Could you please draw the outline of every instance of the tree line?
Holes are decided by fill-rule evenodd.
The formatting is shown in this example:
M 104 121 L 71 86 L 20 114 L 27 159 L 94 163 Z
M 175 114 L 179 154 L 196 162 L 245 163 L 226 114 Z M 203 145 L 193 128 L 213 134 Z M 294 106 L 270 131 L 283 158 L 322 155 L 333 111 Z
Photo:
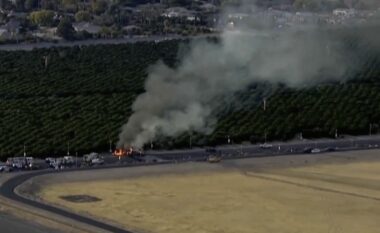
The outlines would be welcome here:
M 121 127 L 132 113 L 131 106 L 137 96 L 144 91 L 144 84 L 149 66 L 160 60 L 174 68 L 178 63 L 177 51 L 187 45 L 188 41 L 174 40 L 157 43 L 153 42 L 145 42 L 133 44 L 85 46 L 80 47 L 39 49 L 28 51 L 0 52 L 0 155 L 2 160 L 9 156 L 21 155 L 25 144 L 28 155 L 43 156 L 61 156 L 67 153 L 69 143 L 71 155 L 76 152 L 80 154 L 94 151 L 106 151 L 116 143 Z M 174 138 L 160 138 L 153 142 L 155 149 L 189 147 L 189 138 L 191 134 L 193 146 L 209 146 L 227 143 L 227 136 L 234 143 L 249 141 L 254 143 L 266 140 L 286 140 L 294 138 L 301 133 L 308 138 L 335 137 L 335 133 L 357 135 L 379 132 L 380 118 L 380 60 L 379 51 L 374 49 L 368 44 L 359 44 L 349 38 L 345 43 L 356 52 L 355 58 L 357 68 L 346 74 L 351 76 L 350 81 L 345 83 L 328 83 L 303 89 L 290 89 L 281 85 L 272 85 L 265 83 L 254 83 L 245 90 L 235 94 L 234 99 L 230 106 L 222 105 L 215 110 L 215 116 L 218 120 L 211 135 L 203 135 L 192 132 L 186 132 Z M 266 99 L 266 109 L 263 109 L 263 99 Z

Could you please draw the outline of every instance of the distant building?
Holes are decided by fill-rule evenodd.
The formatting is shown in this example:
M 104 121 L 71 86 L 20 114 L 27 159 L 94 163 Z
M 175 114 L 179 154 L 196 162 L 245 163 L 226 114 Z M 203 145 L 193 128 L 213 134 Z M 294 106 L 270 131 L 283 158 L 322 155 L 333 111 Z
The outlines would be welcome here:
M 124 27 L 123 26 L 123 31 L 130 35 L 137 35 L 142 33 L 142 31 L 141 27 L 134 25 L 129 25 Z
M 52 40 L 60 40 L 61 38 L 56 35 L 57 29 L 56 27 L 40 27 L 40 28 L 34 31 L 33 30 L 32 36 L 36 37 L 37 38 Z
M 21 24 L 19 20 L 14 18 L 12 18 L 9 22 L 4 25 L 4 28 L 9 32 L 15 34 L 19 33 L 20 27 L 21 29 Z
M 4 40 L 19 39 L 19 32 L 21 27 L 21 23 L 16 19 L 15 18 L 11 18 L 9 22 L 8 22 L 4 25 L 0 27 L 0 40 Z
M 243 13 L 231 13 L 233 14 L 228 14 L 228 18 L 231 19 L 237 19 L 241 20 L 245 18 L 249 17 L 249 14 Z
M 204 4 L 200 6 L 200 8 L 203 12 L 207 12 L 207 13 L 211 12 L 215 12 L 219 9 L 213 4 L 209 3 L 204 3 Z
M 74 23 L 73 26 L 74 30 L 78 32 L 85 31 L 89 33 L 90 34 L 99 34 L 101 32 L 102 28 L 100 26 L 87 22 L 80 22 L 78 23 Z
M 9 18 L 22 18 L 20 19 L 25 18 L 27 17 L 27 13 L 25 12 L 14 12 L 13 10 L 11 11 L 7 14 L 8 19 Z
M 337 9 L 333 10 L 333 12 L 334 17 L 335 16 L 344 17 L 350 17 L 354 16 L 356 12 L 355 9 Z
M 7 29 L 1 28 L 0 29 L 0 41 L 10 40 L 12 38 L 12 34 L 10 32 L 9 33 Z
M 134 7 L 124 6 L 122 6 L 120 7 L 121 11 L 122 11 L 130 13 L 136 13 L 141 12 L 141 10 Z
M 190 11 L 183 7 L 174 7 L 166 9 L 162 16 L 169 18 L 173 18 L 190 17 L 195 15 Z

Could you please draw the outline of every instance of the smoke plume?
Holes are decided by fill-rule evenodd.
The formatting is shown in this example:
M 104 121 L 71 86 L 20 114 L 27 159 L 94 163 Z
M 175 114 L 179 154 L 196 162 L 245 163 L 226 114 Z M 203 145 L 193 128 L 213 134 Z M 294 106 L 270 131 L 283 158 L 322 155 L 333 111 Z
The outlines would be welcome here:
M 254 29 L 247 24 L 240 26 L 230 23 L 228 27 L 224 30 L 218 43 L 203 40 L 190 43 L 191 48 L 176 68 L 171 68 L 160 61 L 151 67 L 145 85 L 145 93 L 139 95 L 132 106 L 133 114 L 122 128 L 119 141 L 119 146 L 129 145 L 140 147 L 160 136 L 175 136 L 188 131 L 207 133 L 212 131 L 215 122 L 213 111 L 220 100 L 224 97 L 245 89 L 250 84 L 260 82 L 280 83 L 293 87 L 301 87 L 332 80 L 341 80 L 347 67 L 345 51 L 341 47 L 341 40 L 338 35 L 332 35 L 329 30 L 319 28 L 313 24 L 303 28 L 295 27 L 291 29 L 281 30 L 268 29 L 264 28 Z

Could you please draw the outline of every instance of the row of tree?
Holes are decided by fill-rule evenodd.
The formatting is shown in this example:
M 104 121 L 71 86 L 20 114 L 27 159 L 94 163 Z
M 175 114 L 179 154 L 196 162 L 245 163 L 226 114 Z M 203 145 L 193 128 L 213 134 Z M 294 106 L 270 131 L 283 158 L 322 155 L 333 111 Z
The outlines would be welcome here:
M 144 91 L 144 83 L 149 65 L 161 60 L 172 67 L 178 64 L 177 53 L 181 43 L 187 45 L 187 41 L 168 41 L 159 43 L 149 42 L 119 45 L 106 45 L 41 49 L 30 51 L 0 52 L 0 153 L 2 160 L 8 156 L 21 155 L 25 143 L 29 154 L 40 156 L 65 155 L 69 143 L 72 152 L 86 153 L 95 150 L 107 150 L 117 141 L 121 126 L 125 123 L 132 112 L 131 107 L 135 98 Z M 337 130 L 339 134 L 361 134 L 376 133 L 380 124 L 380 66 L 379 51 L 367 44 L 358 44 L 352 39 L 343 42 L 357 52 L 352 55 L 362 62 L 356 63 L 357 69 L 353 69 L 350 81 L 344 84 L 330 83 L 315 87 L 295 90 L 263 83 L 255 83 L 243 91 L 236 93 L 229 105 L 222 104 L 214 113 L 218 120 L 212 135 L 203 135 L 192 132 L 187 132 L 174 138 L 162 138 L 154 143 L 154 148 L 169 148 L 188 147 L 190 134 L 193 146 L 225 144 L 228 138 L 237 143 L 245 141 L 258 142 L 266 140 L 288 140 L 300 133 L 305 137 L 334 137 Z M 266 101 L 265 111 L 262 104 L 264 97 Z

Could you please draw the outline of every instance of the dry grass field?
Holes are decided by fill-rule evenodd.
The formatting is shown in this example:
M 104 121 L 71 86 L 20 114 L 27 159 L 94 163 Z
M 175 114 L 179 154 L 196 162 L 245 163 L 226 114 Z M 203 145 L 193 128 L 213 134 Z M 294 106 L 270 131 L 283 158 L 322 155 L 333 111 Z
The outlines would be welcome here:
M 86 213 L 118 224 L 139 232 L 168 233 L 302 233 L 376 233 L 380 231 L 380 161 L 355 161 L 355 162 L 311 164 L 303 166 L 257 170 L 246 167 L 208 171 L 187 172 L 182 174 L 166 174 L 120 179 L 50 184 L 41 189 L 39 194 L 44 200 L 82 213 Z M 93 195 L 102 201 L 86 203 L 75 203 L 63 200 L 62 195 Z

